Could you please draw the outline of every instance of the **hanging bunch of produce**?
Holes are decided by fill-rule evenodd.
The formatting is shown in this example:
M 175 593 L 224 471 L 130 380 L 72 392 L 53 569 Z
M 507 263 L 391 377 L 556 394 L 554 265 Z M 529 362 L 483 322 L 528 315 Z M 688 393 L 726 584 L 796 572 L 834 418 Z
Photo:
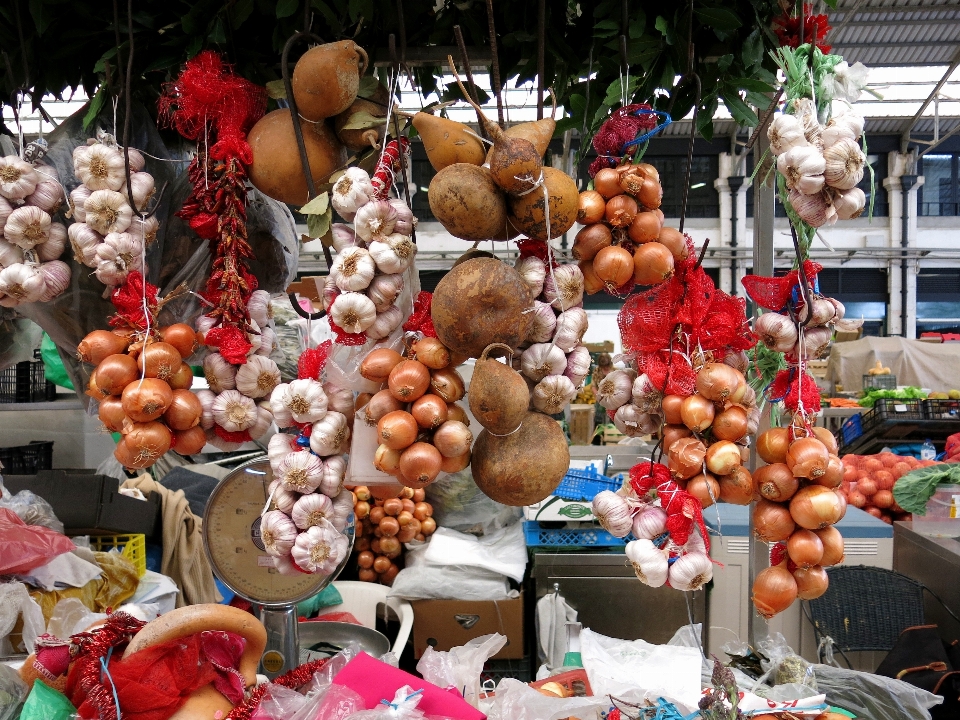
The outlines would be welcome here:
M 0 305 L 12 308 L 24 303 L 47 302 L 62 294 L 70 284 L 71 270 L 69 265 L 59 260 L 66 246 L 67 232 L 65 225 L 57 220 L 64 201 L 64 191 L 55 168 L 39 162 L 45 146 L 32 142 L 23 152 L 30 162 L 16 155 L 0 157 Z

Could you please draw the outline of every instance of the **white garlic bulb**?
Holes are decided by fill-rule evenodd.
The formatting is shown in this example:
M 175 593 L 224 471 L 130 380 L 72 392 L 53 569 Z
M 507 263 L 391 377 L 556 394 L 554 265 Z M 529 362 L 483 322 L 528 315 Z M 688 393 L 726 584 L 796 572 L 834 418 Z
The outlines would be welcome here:
M 597 400 L 603 407 L 609 410 L 614 410 L 631 401 L 634 376 L 626 370 L 614 370 L 606 375 L 600 382 L 596 388 Z
M 712 562 L 707 554 L 700 552 L 689 552 L 676 559 L 670 568 L 669 577 L 671 587 L 683 591 L 691 591 L 699 589 L 713 578 Z
M 264 290 L 255 290 L 251 295 L 247 303 L 247 309 L 252 320 L 262 329 L 266 328 L 272 316 L 272 310 L 270 302 L 271 298 L 270 293 Z
M 637 539 L 642 539 L 653 540 L 665 531 L 667 516 L 661 507 L 649 506 L 635 516 L 633 520 L 632 533 Z
M 669 569 L 669 563 L 665 554 L 648 539 L 638 539 L 628 543 L 625 548 L 625 554 L 632 565 L 638 579 L 645 584 L 651 587 L 662 587 L 667 580 Z
M 350 437 L 350 432 L 345 415 L 332 411 L 327 411 L 323 418 L 313 423 L 310 439 L 310 448 L 315 454 L 322 457 L 344 453 Z
M 270 356 L 277 347 L 278 343 L 275 331 L 271 327 L 262 328 L 260 335 L 260 343 L 255 352 L 259 355 Z
M 324 520 L 330 521 L 334 511 L 333 502 L 329 497 L 321 493 L 313 493 L 301 496 L 291 512 L 291 518 L 300 530 L 305 530 L 310 527 L 321 524 Z
M 593 514 L 604 529 L 612 535 L 619 538 L 627 537 L 632 528 L 632 510 L 624 497 L 612 491 L 606 490 L 597 493 L 592 503 Z
M 40 178 L 33 166 L 14 155 L 4 157 L 0 157 L 0 195 L 8 199 L 17 201 L 22 200 L 35 191 L 36 185 L 40 182 Z
M 584 345 L 579 345 L 570 352 L 567 357 L 567 363 L 564 375 L 569 378 L 575 387 L 579 388 L 590 371 L 591 365 L 591 357 L 588 349 Z
M 333 497 L 333 516 L 330 521 L 338 531 L 342 532 L 346 527 L 350 518 L 353 514 L 354 504 L 352 494 L 349 490 L 340 490 L 342 491 Z
M 14 299 L 19 303 L 30 303 L 39 301 L 43 294 L 46 286 L 45 281 L 39 270 L 39 265 L 18 263 L 0 270 L 0 293 Z
M 0 236 L 2 236 L 5 223 L 9 216 L 13 211 L 14 207 L 7 199 L 0 195 Z
M 825 163 L 823 174 L 826 184 L 837 189 L 848 190 L 856 186 L 863 178 L 864 170 L 865 156 L 855 140 L 848 138 L 842 138 L 824 150 L 823 156 Z
M 858 217 L 863 213 L 866 203 L 865 193 L 859 187 L 855 187 L 848 190 L 832 194 L 832 204 L 839 220 L 845 220 L 854 219 Z
M 38 207 L 51 214 L 58 212 L 64 201 L 64 194 L 63 189 L 59 182 L 54 180 L 41 179 L 33 192 L 25 198 L 26 204 Z M 41 177 L 47 173 L 40 172 Z
M 61 223 L 51 223 L 48 229 L 47 241 L 34 247 L 41 262 L 47 262 L 59 259 L 63 253 L 67 243 L 67 228 Z
M 268 496 L 272 498 L 273 504 L 276 509 L 288 515 L 292 512 L 293 508 L 300 497 L 298 493 L 287 491 L 277 479 L 274 479 L 268 487 Z
M 294 546 L 298 532 L 292 520 L 284 513 L 278 510 L 270 510 L 261 517 L 260 530 L 260 538 L 267 553 L 272 556 L 277 557 L 288 554 Z
M 521 371 L 528 379 L 538 382 L 549 375 L 562 375 L 566 367 L 566 355 L 559 347 L 546 343 L 537 343 L 524 350 L 520 359 Z
M 399 198 L 393 198 L 388 201 L 394 207 L 397 212 L 397 217 L 393 232 L 405 236 L 410 236 L 417 225 L 417 221 L 413 214 L 411 209 L 406 205 L 405 201 Z
M 72 217 L 76 222 L 85 223 L 85 204 L 87 199 L 91 196 L 93 191 L 81 184 L 71 191 L 69 202 L 72 212 Z
M 132 172 L 130 178 L 130 187 L 134 202 L 139 210 L 143 211 L 149 200 L 153 197 L 155 190 L 155 182 L 153 176 L 148 173 L 142 172 Z M 126 184 L 125 182 L 120 191 L 123 196 L 129 200 Z
M 156 238 L 159 227 L 159 222 L 155 216 L 150 216 L 144 220 L 139 215 L 132 218 L 130 226 L 126 231 L 139 239 L 146 245 L 151 244 Z
M 531 296 L 535 298 L 541 295 L 543 291 L 546 274 L 546 263 L 538 257 L 532 256 L 518 258 L 514 266 L 524 283 L 530 290 Z
M 334 184 L 331 190 L 330 196 L 333 207 L 340 215 L 349 221 L 353 219 L 359 208 L 367 204 L 375 193 L 369 174 L 360 167 L 349 167 Z
M 247 431 L 250 436 L 251 440 L 257 440 L 264 436 L 269 431 L 273 424 L 273 417 L 271 412 L 268 407 L 260 405 L 257 409 L 257 418 L 255 422 Z
M 654 384 L 645 373 L 638 376 L 634 381 L 632 388 L 632 402 L 640 411 L 646 413 L 657 412 L 660 407 L 662 402 L 663 394 Z
M 282 383 L 275 387 L 270 396 L 270 404 L 274 419 L 278 427 L 283 428 L 292 427 L 294 423 L 291 411 L 283 402 L 284 395 L 289 388 L 288 384 Z
M 552 340 L 557 324 L 557 317 L 551 305 L 537 300 L 534 304 L 534 308 L 530 310 L 532 317 L 532 322 L 526 340 L 532 343 L 547 343 Z
M 97 190 L 91 194 L 84 203 L 85 215 L 84 221 L 98 232 L 104 235 L 111 233 L 121 233 L 129 228 L 133 215 L 132 210 L 123 195 L 113 190 Z
M 238 391 L 251 398 L 261 398 L 270 395 L 276 386 L 280 384 L 281 377 L 279 368 L 274 361 L 264 356 L 255 355 L 248 358 L 247 362 L 239 367 L 235 379 L 235 386 Z
M 345 249 L 336 256 L 330 270 L 330 275 L 339 288 L 343 291 L 360 291 L 368 287 L 373 278 L 376 271 L 376 265 L 370 251 L 357 246 L 345 248 Z
M 613 419 L 615 427 L 622 433 L 628 437 L 639 437 L 659 430 L 659 416 L 643 412 L 632 403 L 626 403 L 617 409 Z
M 409 236 L 394 233 L 378 240 L 372 241 L 369 246 L 369 252 L 380 272 L 386 274 L 392 274 L 403 273 L 412 263 L 416 254 L 416 247 Z
M 24 259 L 23 251 L 20 247 L 9 242 L 4 239 L 0 238 L 0 268 L 8 267 L 15 264 L 22 263 Z
M 348 552 L 348 540 L 330 522 L 324 521 L 318 525 L 314 525 L 298 535 L 294 545 L 290 552 L 293 560 L 301 569 L 307 572 L 328 575 L 332 574 Z
M 545 279 L 543 293 L 546 299 L 555 308 L 562 311 L 582 305 L 584 289 L 584 276 L 578 265 L 562 265 L 554 269 L 552 275 L 548 272 Z
M 51 217 L 47 212 L 36 206 L 24 205 L 14 210 L 8 217 L 4 226 L 4 237 L 7 241 L 15 244 L 25 250 L 29 250 L 40 244 L 46 242 L 51 224 Z
M 808 195 L 819 193 L 824 184 L 824 172 L 826 165 L 824 157 L 815 147 L 803 146 L 792 148 L 778 157 L 777 162 L 777 169 L 784 177 L 787 188 Z
M 96 249 L 97 265 L 95 275 L 105 285 L 113 286 L 121 284 L 132 271 L 143 271 L 143 247 L 139 239 L 128 233 L 108 233 Z
M 262 338 L 258 324 L 253 320 L 251 319 L 250 323 L 251 329 L 246 334 L 247 339 L 251 346 L 248 350 L 246 354 L 249 357 L 255 354 L 262 344 Z
M 570 379 L 564 375 L 551 375 L 546 377 L 537 384 L 532 394 L 532 404 L 536 410 L 549 415 L 553 415 L 563 412 L 564 407 L 576 397 L 577 390 Z
M 201 389 L 194 392 L 200 402 L 202 407 L 202 412 L 199 424 L 205 430 L 211 430 L 215 424 L 215 420 L 213 414 L 213 403 L 216 398 L 215 394 L 209 390 L 205 389 Z
M 348 333 L 361 333 L 365 331 L 375 322 L 377 314 L 374 302 L 364 294 L 357 292 L 346 292 L 337 296 L 330 308 L 330 315 L 332 322 Z
M 253 426 L 257 419 L 257 406 L 253 400 L 236 390 L 226 390 L 217 395 L 212 407 L 215 421 L 220 427 L 229 432 L 240 432 Z
M 282 387 L 283 389 L 279 397 L 280 404 L 289 412 L 293 420 L 299 423 L 315 423 L 323 419 L 327 413 L 327 397 L 320 382 L 310 379 L 297 379 L 285 385 L 278 385 L 271 397 L 271 406 L 273 406 L 273 397 Z
M 288 452 L 279 462 L 275 476 L 286 490 L 303 494 L 314 492 L 322 480 L 323 463 L 317 456 L 306 450 L 296 452 Z
M 403 312 L 395 305 L 389 307 L 382 312 L 378 313 L 375 320 L 365 332 L 368 337 L 372 339 L 379 340 L 387 337 L 403 323 Z
M 555 334 L 553 340 L 554 344 L 566 353 L 572 351 L 581 341 L 588 328 L 588 319 L 585 310 L 581 307 L 573 307 L 561 313 L 557 320 Z
M 346 248 L 356 246 L 357 244 L 357 238 L 356 234 L 351 226 L 341 223 L 333 223 L 331 226 L 331 244 L 335 251 L 339 253 Z
M 353 392 L 347 389 L 338 386 L 331 382 L 325 382 L 322 386 L 327 397 L 328 402 L 327 411 L 335 411 L 341 413 L 350 418 L 355 411 Z
M 342 494 L 347 466 L 346 460 L 343 455 L 336 455 L 324 458 L 323 465 L 323 478 L 317 489 L 320 492 L 332 498 L 337 498 Z
M 795 147 L 801 147 L 809 144 L 804 135 L 803 127 L 798 119 L 792 115 L 782 114 L 776 117 L 770 125 L 767 132 L 771 151 L 774 155 L 778 156 Z
M 403 289 L 404 283 L 402 274 L 387 274 L 374 277 L 366 291 L 366 295 L 374 304 L 376 312 L 382 312 L 392 305 L 399 296 Z
M 132 172 L 138 173 L 143 171 L 145 167 L 145 159 L 139 150 L 131 147 L 129 148 L 117 147 L 122 157 L 128 158 L 131 171 Z
M 84 185 L 94 191 L 105 190 L 117 191 L 125 184 L 125 161 L 123 156 L 116 148 L 98 143 L 87 147 L 86 152 L 74 153 L 74 172 Z
M 235 378 L 237 372 L 237 368 L 228 362 L 218 353 L 211 353 L 204 358 L 203 363 L 204 375 L 211 391 L 216 394 L 236 388 Z
M 63 262 L 58 260 L 47 262 L 40 264 L 40 272 L 43 277 L 45 285 L 45 289 L 39 300 L 42 302 L 47 302 L 62 294 L 69 286 L 71 278 L 71 271 L 70 266 Z
M 379 240 L 393 233 L 398 216 L 397 211 L 387 200 L 373 200 L 359 208 L 354 219 L 355 229 L 358 236 L 365 241 Z
M 826 201 L 826 196 L 822 192 L 811 195 L 804 194 L 794 189 L 788 192 L 788 201 L 793 209 L 800 217 L 805 222 L 814 227 L 819 227 L 835 223 L 838 217 L 836 208 Z
M 792 104 L 793 106 L 794 114 L 799 121 L 804 131 L 804 135 L 807 140 L 816 150 L 821 151 L 823 148 L 822 135 L 822 127 L 819 122 L 816 105 L 811 98 L 803 97 L 794 100 Z

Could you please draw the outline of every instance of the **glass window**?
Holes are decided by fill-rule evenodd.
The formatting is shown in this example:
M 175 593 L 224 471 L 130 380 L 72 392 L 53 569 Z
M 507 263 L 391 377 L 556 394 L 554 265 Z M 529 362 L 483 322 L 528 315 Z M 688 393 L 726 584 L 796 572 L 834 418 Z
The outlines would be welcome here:
M 923 216 L 956 216 L 958 212 L 957 181 L 957 156 L 948 154 L 942 155 L 931 155 L 923 156 L 919 164 L 919 171 L 924 177 L 924 184 L 920 187 L 919 202 L 919 214 Z
M 693 218 L 719 218 L 719 195 L 713 184 L 719 174 L 718 155 L 696 156 L 692 159 L 692 166 L 686 216 Z M 686 156 L 655 156 L 647 154 L 642 161 L 654 165 L 658 170 L 663 190 L 661 209 L 667 218 L 678 218 L 681 214 L 683 195 L 682 185 L 685 177 L 686 167 Z

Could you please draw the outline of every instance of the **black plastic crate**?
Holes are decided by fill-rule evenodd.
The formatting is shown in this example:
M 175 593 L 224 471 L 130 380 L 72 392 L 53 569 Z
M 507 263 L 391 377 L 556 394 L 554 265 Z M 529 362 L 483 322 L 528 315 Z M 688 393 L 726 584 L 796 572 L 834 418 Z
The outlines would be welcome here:
M 940 399 L 928 399 L 920 401 L 924 419 L 941 420 L 955 420 L 960 421 L 960 400 Z
M 481 683 L 492 681 L 494 686 L 501 680 L 505 678 L 513 678 L 521 682 L 528 683 L 534 680 L 534 674 L 529 655 L 521 659 L 488 660 L 484 665 L 481 675 Z
M 861 420 L 862 429 L 865 434 L 889 421 L 920 420 L 924 419 L 920 400 L 883 398 L 877 399 L 873 408 L 868 412 L 862 415 Z
M 32 441 L 29 445 L 13 447 L 0 447 L 0 462 L 3 474 L 10 475 L 34 475 L 39 471 L 52 469 L 52 461 L 53 441 Z
M 26 360 L 0 371 L 0 403 L 24 403 L 50 401 L 54 400 L 56 395 L 56 386 L 45 378 L 44 366 L 42 361 L 34 361 Z

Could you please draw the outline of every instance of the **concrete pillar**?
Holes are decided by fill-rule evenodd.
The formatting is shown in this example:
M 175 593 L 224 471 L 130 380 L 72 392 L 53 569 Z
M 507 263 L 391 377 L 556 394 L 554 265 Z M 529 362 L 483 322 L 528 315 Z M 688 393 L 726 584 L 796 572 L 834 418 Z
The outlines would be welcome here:
M 720 258 L 719 288 L 733 295 L 743 295 L 740 279 L 745 275 L 746 264 L 743 258 L 753 239 L 747 237 L 746 208 L 746 197 L 750 182 L 749 177 L 744 177 L 742 184 L 736 191 L 736 233 L 738 257 L 734 262 L 726 253 Z M 742 170 L 737 167 L 736 159 L 729 153 L 720 153 L 719 158 L 719 176 L 713 183 L 719 194 L 720 222 L 720 236 L 717 240 L 717 247 L 730 248 L 734 233 L 732 223 L 733 195 L 728 177 L 741 176 Z
M 882 182 L 888 193 L 890 250 L 899 251 L 902 246 L 904 213 L 907 218 L 907 238 L 909 247 L 915 247 L 917 242 L 918 191 L 925 179 L 920 175 L 908 190 L 906 207 L 904 207 L 901 177 L 909 174 L 915 160 L 911 153 L 890 152 L 888 156 L 888 177 Z M 902 321 L 903 296 L 902 287 L 904 261 L 893 257 L 887 262 L 888 279 L 887 334 L 916 339 L 916 260 L 906 260 L 907 268 L 906 304 L 907 310 L 907 320 L 905 328 Z

